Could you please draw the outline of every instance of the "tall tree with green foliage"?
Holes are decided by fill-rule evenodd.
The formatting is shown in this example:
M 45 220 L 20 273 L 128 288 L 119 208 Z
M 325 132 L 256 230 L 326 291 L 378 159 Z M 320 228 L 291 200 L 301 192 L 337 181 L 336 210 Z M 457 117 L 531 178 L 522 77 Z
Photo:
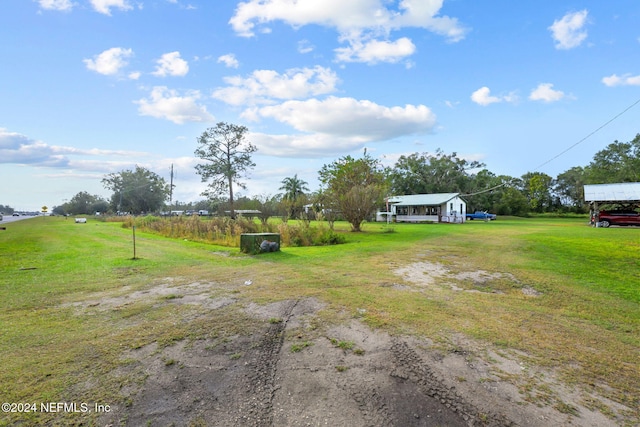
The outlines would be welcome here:
M 564 207 L 574 212 L 583 213 L 585 212 L 584 203 L 584 185 L 586 184 L 587 174 L 585 168 L 576 166 L 558 175 L 554 183 L 553 191 L 557 196 Z
M 549 210 L 552 206 L 552 197 L 551 193 L 553 178 L 546 174 L 541 172 L 530 172 L 522 176 L 522 180 L 524 187 L 524 192 L 529 201 L 531 209 L 535 212 L 544 212 Z
M 525 216 L 531 211 L 529 201 L 521 190 L 512 185 L 507 185 L 501 189 L 501 196 L 494 206 L 494 212 L 499 215 L 506 215 Z
M 93 214 L 96 212 L 106 212 L 109 208 L 109 203 L 101 197 L 97 195 L 92 195 L 85 191 L 81 191 L 75 195 L 67 202 L 62 207 L 65 214 Z M 53 211 L 56 211 L 55 207 Z
M 355 159 L 350 156 L 343 157 L 328 165 L 324 165 L 319 173 L 320 182 L 325 186 L 329 205 L 324 207 L 331 209 L 337 208 L 343 216 L 351 225 L 353 231 L 361 231 L 361 225 L 363 221 L 372 215 L 376 207 L 380 205 L 387 190 L 383 168 L 378 160 L 372 158 L 365 150 L 363 157 L 359 159 Z
M 129 212 L 133 214 L 147 213 L 157 211 L 163 208 L 164 204 L 168 198 L 169 192 L 169 186 L 164 179 L 157 174 L 145 168 L 136 165 L 135 170 L 124 170 L 117 173 L 112 173 L 105 176 L 102 180 L 103 186 L 107 189 L 113 191 L 110 202 L 112 209 L 119 212 Z
M 297 214 L 301 211 L 302 205 L 306 199 L 306 192 L 310 191 L 307 182 L 297 177 L 297 173 L 292 177 L 284 178 L 281 182 L 283 185 L 278 189 L 284 191 L 282 198 L 283 202 L 287 205 L 287 210 L 290 216 L 295 218 Z
M 511 176 L 503 175 L 497 176 L 488 170 L 484 169 L 470 176 L 468 193 L 463 196 L 467 203 L 467 209 L 469 212 L 478 211 L 488 211 L 498 213 L 499 208 L 504 209 L 504 201 L 510 191 L 519 181 Z M 510 210 L 508 214 L 512 214 Z
M 231 217 L 235 218 L 233 185 L 235 184 L 239 187 L 245 189 L 246 185 L 240 180 L 246 177 L 248 170 L 256 166 L 251 159 L 251 154 L 257 151 L 256 147 L 246 140 L 247 127 L 222 122 L 218 122 L 215 127 L 209 128 L 198 138 L 198 146 L 195 152 L 196 157 L 207 162 L 196 165 L 196 172 L 201 176 L 202 182 L 208 182 L 208 190 L 201 194 L 211 199 L 228 192 Z
M 595 154 L 593 160 L 586 169 L 589 184 L 609 183 L 640 182 L 640 134 L 637 134 L 632 141 L 624 143 L 617 140 L 610 144 L 604 149 Z
M 284 178 L 281 182 L 283 185 L 278 189 L 284 191 L 283 198 L 291 200 L 295 200 L 309 191 L 308 184 L 307 182 L 297 177 L 297 173 L 292 177 Z
M 435 154 L 423 153 L 414 153 L 410 155 L 400 157 L 393 168 L 387 172 L 390 177 L 392 193 L 396 195 L 439 193 L 466 192 L 470 190 L 472 177 L 470 170 L 484 167 L 484 163 L 459 158 L 457 153 L 445 154 L 442 150 L 438 149 Z

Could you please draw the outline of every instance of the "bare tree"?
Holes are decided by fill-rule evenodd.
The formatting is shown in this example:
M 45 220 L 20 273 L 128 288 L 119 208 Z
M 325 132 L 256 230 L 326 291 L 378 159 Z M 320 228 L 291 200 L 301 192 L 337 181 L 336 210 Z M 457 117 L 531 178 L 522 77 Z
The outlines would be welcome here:
M 246 185 L 240 181 L 246 174 L 249 169 L 255 167 L 250 155 L 258 149 L 249 142 L 245 140 L 245 136 L 248 131 L 247 127 L 220 122 L 214 127 L 207 129 L 198 139 L 199 146 L 195 151 L 195 156 L 209 163 L 195 165 L 196 172 L 201 176 L 202 182 L 209 182 L 209 189 L 201 194 L 207 197 L 212 198 L 228 192 L 231 217 L 235 219 L 233 183 L 239 187 L 245 189 Z

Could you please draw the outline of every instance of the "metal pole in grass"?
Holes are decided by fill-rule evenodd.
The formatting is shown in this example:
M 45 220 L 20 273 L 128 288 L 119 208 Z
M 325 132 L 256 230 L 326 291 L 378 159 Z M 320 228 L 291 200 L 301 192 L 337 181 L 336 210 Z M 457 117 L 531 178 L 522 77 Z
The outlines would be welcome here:
M 132 226 L 133 234 L 133 258 L 135 261 L 136 257 L 136 245 L 135 230 L 135 226 L 136 225 Z

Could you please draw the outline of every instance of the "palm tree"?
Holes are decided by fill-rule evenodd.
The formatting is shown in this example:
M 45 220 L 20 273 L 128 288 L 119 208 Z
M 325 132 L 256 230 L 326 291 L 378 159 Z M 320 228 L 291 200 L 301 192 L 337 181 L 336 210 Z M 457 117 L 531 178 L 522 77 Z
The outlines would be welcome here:
M 294 202 L 301 196 L 305 194 L 305 191 L 309 191 L 308 184 L 307 182 L 297 177 L 297 173 L 292 177 L 287 177 L 280 182 L 284 185 L 278 189 L 280 190 L 284 190 L 283 198 L 288 200 Z
M 295 218 L 296 212 L 300 207 L 298 202 L 305 195 L 305 191 L 309 192 L 308 184 L 307 182 L 297 177 L 297 173 L 292 177 L 287 177 L 280 182 L 284 185 L 278 189 L 284 191 L 283 200 L 287 201 L 290 208 L 290 216 Z

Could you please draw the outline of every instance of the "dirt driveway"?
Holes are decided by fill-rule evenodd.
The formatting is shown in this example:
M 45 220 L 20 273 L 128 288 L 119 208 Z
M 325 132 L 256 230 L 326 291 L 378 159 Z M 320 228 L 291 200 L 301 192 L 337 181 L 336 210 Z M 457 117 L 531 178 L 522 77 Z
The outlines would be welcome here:
M 99 420 L 100 425 L 113 426 L 414 426 L 599 426 L 616 425 L 600 413 L 581 407 L 572 394 L 556 383 L 554 391 L 575 404 L 578 413 L 563 413 L 551 406 L 531 403 L 525 400 L 513 378 L 539 375 L 534 369 L 479 346 L 463 337 L 450 337 L 455 346 L 444 350 L 428 340 L 405 336 L 394 336 L 370 329 L 356 317 L 340 324 L 323 325 L 317 316 L 324 304 L 312 298 L 261 305 L 244 303 L 237 309 L 254 318 L 254 327 L 230 337 L 182 342 L 159 349 L 155 343 L 126 353 L 122 357 L 130 361 L 117 375 L 137 376 L 140 380 L 122 390 L 126 404 L 116 405 Z M 211 311 L 240 304 L 229 296 L 205 299 L 200 296 L 207 284 L 196 284 L 184 289 L 181 298 L 163 299 L 165 303 L 206 304 Z M 168 292 L 166 287 L 143 293 L 148 297 Z M 109 305 L 109 301 L 102 301 L 95 309 Z M 174 296 L 179 288 L 171 287 Z

